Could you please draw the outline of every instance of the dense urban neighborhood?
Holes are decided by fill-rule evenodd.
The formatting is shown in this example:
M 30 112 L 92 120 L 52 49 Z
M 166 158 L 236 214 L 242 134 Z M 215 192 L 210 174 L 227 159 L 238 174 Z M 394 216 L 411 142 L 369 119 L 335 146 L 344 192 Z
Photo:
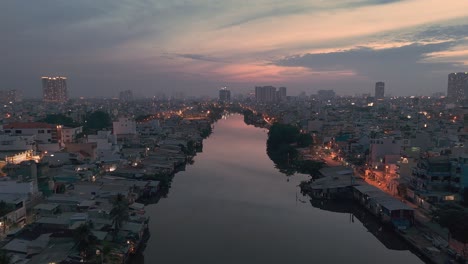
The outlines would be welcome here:
M 0 189 L 0 257 L 4 263 L 130 263 L 133 256 L 144 250 L 150 234 L 148 224 L 151 220 L 144 207 L 153 204 L 168 196 L 174 175 L 195 162 L 194 157 L 203 150 L 203 140 L 211 135 L 214 122 L 231 114 L 243 114 L 245 123 L 269 130 L 265 151 L 276 166 L 288 179 L 298 173 L 310 175 L 310 180 L 300 183 L 302 192 L 310 197 L 312 205 L 327 210 L 327 202 L 352 201 L 396 233 L 428 262 L 441 263 L 451 260 L 463 262 L 468 255 L 468 151 L 468 104 L 451 95 L 385 97 L 383 81 L 376 84 L 375 95 L 338 96 L 331 90 L 322 90 L 312 95 L 287 96 L 285 87 L 256 87 L 254 93 L 231 96 L 230 89 L 222 88 L 217 99 L 160 96 L 148 99 L 134 98 L 131 90 L 121 92 L 119 98 L 85 99 L 67 99 L 65 77 L 43 77 L 44 100 L 21 99 L 14 90 L 2 93 L 0 137 L 1 166 Z

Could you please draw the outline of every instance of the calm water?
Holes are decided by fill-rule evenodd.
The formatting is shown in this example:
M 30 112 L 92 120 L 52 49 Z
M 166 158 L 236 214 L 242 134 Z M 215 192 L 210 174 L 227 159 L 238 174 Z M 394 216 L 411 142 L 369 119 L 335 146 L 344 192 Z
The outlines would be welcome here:
M 265 130 L 245 125 L 242 116 L 235 115 L 215 123 L 214 132 L 204 143 L 203 153 L 199 153 L 195 159 L 195 164 L 175 176 L 168 198 L 160 200 L 158 204 L 148 206 L 147 211 L 151 214 L 150 227 L 151 237 L 144 253 L 145 263 L 283 263 L 424 263 L 407 249 L 403 243 L 390 234 L 378 234 L 374 236 L 358 219 L 346 211 L 339 213 L 342 209 L 323 210 L 312 206 L 308 199 L 302 196 L 297 185 L 308 176 L 302 175 L 294 175 L 287 181 L 285 175 L 278 172 L 266 154 L 266 141 L 267 135 Z M 377 237 L 387 242 L 386 246 Z M 397 248 L 402 250 L 393 250 L 386 247 Z

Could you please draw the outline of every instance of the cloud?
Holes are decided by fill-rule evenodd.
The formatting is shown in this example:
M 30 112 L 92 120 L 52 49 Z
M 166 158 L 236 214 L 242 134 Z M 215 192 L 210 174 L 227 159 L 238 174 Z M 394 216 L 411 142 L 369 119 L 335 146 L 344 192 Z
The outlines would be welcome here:
M 440 51 L 436 51 L 428 53 L 424 55 L 423 61 L 429 63 L 434 63 L 438 64 L 443 63 L 451 63 L 456 65 L 460 65 L 460 69 L 466 68 L 468 65 L 468 38 L 463 39 L 465 40 L 455 42 L 458 43 L 457 44 L 448 49 Z
M 171 87 L 175 89 L 187 89 L 192 86 L 201 88 L 226 82 L 240 86 L 262 82 L 276 82 L 286 85 L 305 87 L 311 83 L 330 83 L 379 77 L 398 78 L 401 83 L 412 83 L 411 74 L 424 78 L 421 85 L 436 91 L 440 85 L 426 84 L 435 79 L 431 76 L 427 79 L 425 72 L 452 70 L 467 63 L 465 51 L 467 44 L 461 40 L 468 36 L 468 2 L 457 0 L 328 0 L 320 1 L 300 0 L 294 1 L 272 0 L 154 0 L 134 1 L 130 0 L 74 1 L 49 0 L 37 1 L 16 0 L 0 2 L 0 29 L 4 37 L 0 43 L 0 49 L 7 51 L 0 64 L 0 69 L 5 75 L 4 86 L 30 90 L 38 94 L 38 77 L 44 74 L 61 74 L 69 76 L 69 80 L 86 87 L 90 93 L 101 89 L 102 93 L 115 91 L 116 87 L 129 88 L 134 82 L 151 94 L 155 87 Z M 402 71 L 398 64 L 411 66 L 410 70 Z M 358 85 L 349 85 L 358 90 Z M 314 63 L 322 60 L 320 66 Z
M 251 14 L 247 14 L 227 23 L 222 25 L 217 28 L 221 30 L 232 27 L 244 25 L 255 21 L 269 19 L 277 19 L 283 17 L 307 12 L 307 9 L 304 8 L 304 6 L 283 6 L 279 8 L 273 8 L 269 10 L 259 10 L 256 12 Z
M 436 63 L 423 63 L 424 55 L 445 50 L 451 46 L 451 43 L 421 45 L 415 44 L 400 47 L 384 49 L 379 50 L 363 47 L 345 51 L 327 53 L 311 54 L 307 54 L 291 56 L 272 62 L 276 65 L 294 67 L 304 67 L 316 70 L 328 71 L 333 70 L 353 70 L 358 74 L 373 78 L 397 77 L 398 76 L 403 77 L 414 76 L 424 73 L 430 74 L 432 70 L 445 68 L 449 69 L 452 68 L 452 64 Z
M 224 60 L 219 58 L 212 57 L 207 55 L 197 54 L 176 54 L 174 55 L 181 58 L 185 58 L 197 61 L 197 60 L 200 61 L 215 62 L 226 63 L 228 62 Z

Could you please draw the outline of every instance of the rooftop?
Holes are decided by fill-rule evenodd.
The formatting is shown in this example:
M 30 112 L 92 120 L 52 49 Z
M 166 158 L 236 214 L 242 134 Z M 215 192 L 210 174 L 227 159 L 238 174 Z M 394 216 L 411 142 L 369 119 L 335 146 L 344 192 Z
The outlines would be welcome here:
M 3 129 L 27 129 L 42 128 L 46 128 L 53 129 L 57 127 L 55 126 L 50 124 L 37 122 L 18 122 L 14 123 L 11 123 L 3 125 Z

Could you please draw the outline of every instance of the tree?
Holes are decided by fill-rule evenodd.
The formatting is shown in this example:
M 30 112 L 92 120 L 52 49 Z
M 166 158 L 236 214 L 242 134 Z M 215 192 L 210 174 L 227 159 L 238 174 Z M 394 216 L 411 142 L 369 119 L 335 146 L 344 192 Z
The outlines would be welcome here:
M 313 179 L 314 179 L 318 178 L 320 174 L 319 171 L 323 168 L 325 164 L 324 163 L 320 161 L 308 160 L 304 160 L 296 162 L 296 167 L 298 172 L 300 173 L 307 174 L 311 175 Z
M 273 150 L 278 148 L 282 145 L 286 144 L 287 145 L 297 143 L 298 138 L 300 133 L 298 128 L 292 125 L 282 124 L 278 123 L 274 123 L 270 128 L 268 133 L 267 146 L 268 148 Z
M 92 234 L 89 224 L 81 224 L 74 232 L 74 238 L 81 256 L 82 256 L 84 260 L 86 260 L 90 258 L 94 253 L 94 246 L 96 245 L 97 241 L 96 237 Z
M 10 254 L 9 256 L 5 250 L 4 250 L 0 250 L 0 264 L 8 264 L 12 263 L 12 258 Z
M 468 212 L 466 212 L 464 208 L 455 204 L 449 203 L 441 206 L 432 212 L 433 218 L 436 221 L 443 227 L 448 228 L 451 237 L 455 239 L 460 242 L 465 244 L 465 248 L 468 241 Z
M 311 145 L 312 143 L 312 138 L 310 134 L 302 134 L 302 133 L 298 136 L 297 143 L 299 147 L 307 147 Z
M 270 158 L 275 164 L 276 168 L 281 172 L 289 176 L 295 173 L 296 169 L 293 165 L 298 156 L 298 151 L 292 145 L 297 143 L 298 138 L 300 133 L 298 128 L 292 125 L 274 123 L 270 128 L 268 135 L 267 144 L 267 153 Z
M 98 110 L 87 115 L 85 125 L 85 129 L 102 130 L 102 129 L 110 127 L 112 124 L 110 115 L 108 113 L 101 111 Z
M 39 120 L 40 122 L 44 122 L 50 124 L 54 124 L 63 125 L 69 127 L 77 127 L 78 125 L 73 120 L 73 119 L 65 115 L 61 114 L 49 114 L 43 119 Z
M 206 139 L 212 132 L 212 128 L 211 126 L 207 126 L 201 130 L 200 136 L 204 139 Z
M 0 201 L 0 217 L 5 215 L 9 213 L 13 210 L 12 206 L 8 205 L 4 200 Z
M 128 202 L 124 195 L 119 193 L 115 198 L 113 202 L 113 207 L 110 213 L 111 217 L 112 217 L 114 230 L 114 240 L 118 239 L 117 238 L 117 235 L 123 224 L 123 223 L 129 219 L 128 208 Z

